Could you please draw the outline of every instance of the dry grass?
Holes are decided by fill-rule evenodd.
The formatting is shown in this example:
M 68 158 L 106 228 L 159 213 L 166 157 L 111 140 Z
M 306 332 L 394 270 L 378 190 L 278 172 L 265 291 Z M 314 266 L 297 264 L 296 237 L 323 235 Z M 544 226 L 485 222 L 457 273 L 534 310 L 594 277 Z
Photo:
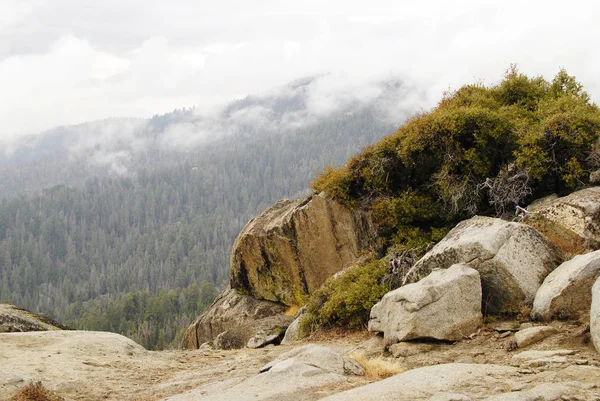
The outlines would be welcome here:
M 295 317 L 300 308 L 300 307 L 296 305 L 291 305 L 284 313 L 284 315 L 290 317 Z
M 370 381 L 378 381 L 395 375 L 403 372 L 406 370 L 396 361 L 392 361 L 387 359 L 375 358 L 367 358 L 362 352 L 357 352 L 349 355 L 349 357 L 356 361 L 363 369 L 365 373 L 365 378 Z
M 39 382 L 31 382 L 26 386 L 16 391 L 12 398 L 12 401 L 64 401 L 64 398 L 57 395 L 44 387 L 42 383 L 38 381 Z
M 303 340 L 307 342 L 322 343 L 334 342 L 349 343 L 360 343 L 368 339 L 373 337 L 373 333 L 369 332 L 365 329 L 358 329 L 354 330 L 334 327 L 330 329 L 319 329 Z

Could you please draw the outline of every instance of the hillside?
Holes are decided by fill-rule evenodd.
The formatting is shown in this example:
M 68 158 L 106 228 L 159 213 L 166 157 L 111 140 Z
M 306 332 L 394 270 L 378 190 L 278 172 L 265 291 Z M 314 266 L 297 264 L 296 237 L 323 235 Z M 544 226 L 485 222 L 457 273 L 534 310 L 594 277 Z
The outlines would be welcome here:
M 283 126 L 285 121 L 309 116 L 309 81 L 293 85 L 286 94 L 250 97 L 232 104 L 222 111 L 222 118 L 218 124 L 227 133 L 205 143 L 196 143 L 185 152 L 174 142 L 169 146 L 167 137 L 174 140 L 174 129 L 193 116 L 190 110 L 154 118 L 147 123 L 150 131 L 142 130 L 120 142 L 111 142 L 101 135 L 102 123 L 92 124 L 97 129 L 87 132 L 87 125 L 57 131 L 34 146 L 13 154 L 3 170 L 11 179 L 1 181 L 5 185 L 31 182 L 38 191 L 43 183 L 67 180 L 71 186 L 61 185 L 43 190 L 41 194 L 5 199 L 0 206 L 0 297 L 37 312 L 49 314 L 75 328 L 106 330 L 127 334 L 151 349 L 177 344 L 184 329 L 211 301 L 228 280 L 230 247 L 247 220 L 279 199 L 304 194 L 311 178 L 328 163 L 337 165 L 364 146 L 393 130 L 384 112 L 405 90 L 393 85 L 382 91 L 379 97 L 368 103 L 353 102 L 302 124 Z M 99 133 L 81 150 L 83 159 L 71 158 L 69 154 L 86 133 Z M 98 160 L 126 161 L 122 176 Z M 274 119 L 267 120 L 245 117 L 258 109 Z M 100 178 L 89 178 L 90 169 L 102 173 Z M 22 167 L 18 160 L 31 162 L 31 170 Z M 69 172 L 82 175 L 74 180 Z M 128 120 L 122 123 L 137 124 L 141 122 Z M 203 142 L 192 135 L 188 140 Z M 405 112 L 400 110 L 397 116 L 400 120 Z
M 231 250 L 230 284 L 185 332 L 184 350 L 150 352 L 118 334 L 86 331 L 56 331 L 0 334 L 0 351 L 9 363 L 0 366 L 0 397 L 41 391 L 70 399 L 142 399 L 170 401 L 201 400 L 323 400 L 522 401 L 597 400 L 600 367 L 600 188 L 595 183 L 600 112 L 573 78 L 561 71 L 552 82 L 520 75 L 513 67 L 499 85 L 464 87 L 446 96 L 433 112 L 412 118 L 395 133 L 364 150 L 340 169 L 329 168 L 312 184 L 316 192 L 296 200 L 281 200 L 254 218 L 242 229 Z M 118 308 L 129 318 L 142 306 L 155 308 L 138 333 L 149 334 L 154 324 L 173 324 L 160 318 L 162 307 L 203 297 L 210 284 L 197 288 L 196 282 L 178 295 L 176 289 L 153 298 L 147 294 L 128 294 L 108 310 L 107 318 L 118 320 Z M 464 198 L 464 188 L 450 180 L 448 190 L 457 196 L 435 205 L 434 199 L 448 193 L 439 190 L 449 175 L 470 182 L 481 195 Z M 389 218 L 381 220 L 381 203 Z M 411 159 L 401 158 L 410 149 Z
M 367 84 L 370 96 L 348 93 L 338 88 L 328 88 L 328 76 L 319 76 L 298 80 L 282 87 L 270 89 L 261 94 L 251 95 L 207 111 L 185 108 L 147 119 L 116 118 L 54 128 L 45 132 L 18 138 L 5 144 L 0 138 L 0 198 L 10 198 L 25 194 L 39 193 L 43 189 L 62 184 L 72 187 L 81 187 L 91 177 L 125 176 L 135 179 L 139 169 L 170 168 L 183 161 L 195 163 L 200 157 L 228 151 L 232 148 L 268 138 L 284 138 L 309 137 L 313 140 L 322 133 L 330 132 L 333 136 L 345 129 L 353 140 L 343 152 L 346 156 L 338 159 L 336 155 L 330 162 L 340 162 L 359 149 L 385 133 L 389 133 L 414 110 L 406 102 L 407 97 L 418 99 L 423 96 L 418 90 L 398 80 L 378 81 Z M 320 170 L 326 160 L 309 167 Z

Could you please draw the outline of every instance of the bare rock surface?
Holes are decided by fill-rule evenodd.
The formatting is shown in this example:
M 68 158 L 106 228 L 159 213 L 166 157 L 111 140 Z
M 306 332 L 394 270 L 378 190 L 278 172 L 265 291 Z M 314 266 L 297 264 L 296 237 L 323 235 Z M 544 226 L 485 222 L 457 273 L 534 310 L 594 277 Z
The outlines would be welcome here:
M 494 218 L 477 216 L 460 223 L 440 242 L 413 266 L 407 276 L 407 282 L 413 282 L 437 268 L 447 268 L 457 263 L 463 263 L 478 271 L 481 275 L 485 313 L 519 312 L 526 303 L 532 302 L 539 287 L 547 275 L 558 266 L 560 259 L 555 249 L 543 236 L 530 226 L 524 224 L 508 222 Z
M 264 372 L 269 370 L 283 361 L 291 359 L 331 372 L 339 374 L 348 374 L 360 376 L 365 375 L 361 366 L 351 359 L 340 354 L 327 347 L 313 344 L 309 344 L 294 349 L 283 354 L 273 361 L 261 368 L 260 371 Z
M 294 346 L 282 346 L 257 349 L 215 350 L 205 346 L 195 350 L 147 351 L 129 339 L 112 333 L 69 331 L 56 331 L 0 334 L 0 400 L 10 399 L 15 390 L 34 379 L 67 400 L 96 401 L 155 401 L 167 399 L 226 399 L 245 399 L 246 393 L 235 393 L 235 388 L 253 395 L 255 399 L 282 400 L 286 399 L 315 400 L 336 394 L 342 399 L 348 399 L 343 391 L 373 383 L 392 374 L 391 379 L 410 373 L 413 378 L 407 394 L 389 388 L 399 400 L 479 400 L 503 394 L 526 394 L 536 387 L 552 383 L 569 386 L 565 400 L 598 400 L 600 378 L 600 356 L 583 333 L 584 322 L 554 322 L 557 333 L 531 346 L 530 350 L 557 353 L 540 355 L 550 362 L 528 367 L 528 360 L 512 358 L 517 353 L 506 351 L 507 341 L 492 327 L 484 326 L 468 338 L 458 342 L 430 342 L 427 352 L 419 352 L 397 359 L 385 351 L 386 346 L 381 338 L 368 333 L 333 333 L 310 339 L 313 345 L 307 346 L 306 340 Z M 349 375 L 355 365 L 347 365 L 343 357 L 371 347 L 379 352 L 364 353 L 357 359 L 366 376 Z M 377 400 L 380 393 L 365 387 L 361 401 Z M 476 370 L 474 374 L 452 361 L 471 360 Z M 567 347 L 574 355 L 560 355 Z M 480 380 L 477 371 L 486 376 Z M 420 370 L 430 367 L 436 371 Z M 501 368 L 489 368 L 490 364 Z M 392 370 L 386 370 L 393 363 Z
M 485 386 L 491 388 L 502 385 L 506 377 L 517 373 L 517 369 L 508 366 L 467 364 L 441 364 L 443 365 L 430 366 L 411 370 L 373 384 L 350 390 L 325 398 L 328 401 L 359 401 L 379 400 L 383 401 L 390 400 L 427 400 L 441 393 L 451 392 L 465 394 L 462 390 L 470 384 L 477 383 L 480 387 Z
M 481 286 L 479 272 L 465 265 L 456 264 L 447 269 L 436 270 L 417 283 L 406 285 L 388 293 L 371 310 L 369 325 L 369 331 L 383 332 L 385 339 L 400 341 L 425 338 L 441 340 L 459 340 L 475 331 L 482 324 L 481 303 Z
M 518 348 L 526 347 L 527 346 L 538 342 L 558 332 L 556 328 L 549 326 L 538 326 L 518 331 L 515 335 L 514 341 L 515 341 Z
M 238 236 L 232 248 L 230 278 L 231 287 L 255 298 L 299 306 L 304 305 L 308 295 L 320 287 L 325 280 L 344 268 L 354 263 L 365 250 L 372 244 L 375 237 L 375 231 L 368 215 L 359 211 L 352 211 L 323 195 L 312 195 L 299 200 L 282 200 L 249 222 Z
M 600 279 L 597 279 L 592 289 L 592 301 L 590 313 L 590 332 L 593 343 L 596 349 L 600 352 Z
M 573 391 L 577 384 L 578 383 L 564 384 L 548 383 L 546 384 L 537 386 L 532 389 L 525 391 L 518 391 L 501 394 L 487 398 L 483 401 L 552 401 L 561 400 L 563 396 Z
M 37 331 L 58 330 L 68 329 L 67 327 L 59 323 L 48 317 L 30 312 L 30 311 L 8 304 L 1 303 L 0 306 L 0 333 Z
M 545 235 L 550 241 L 567 255 L 573 255 L 583 253 L 587 251 L 597 250 L 600 246 L 600 187 L 593 187 L 571 193 L 567 196 L 555 199 L 540 206 L 531 208 L 531 212 L 526 214 L 523 222 L 532 226 Z
M 558 349 L 560 350 L 546 350 L 544 351 L 532 350 L 520 352 L 511 357 L 516 360 L 535 360 L 544 358 L 548 358 L 556 356 L 564 356 L 576 354 L 574 350 Z
M 235 290 L 228 288 L 221 293 L 213 303 L 187 330 L 183 342 L 183 348 L 195 349 L 205 342 L 215 341 L 216 348 L 228 349 L 241 348 L 247 345 L 251 338 L 259 336 L 266 338 L 275 335 L 277 339 L 293 319 L 285 315 L 286 306 L 274 302 L 259 300 L 247 295 L 238 294 Z
M 581 376 L 581 380 L 565 380 L 571 375 L 526 373 L 516 368 L 507 366 L 488 364 L 458 364 L 454 363 L 423 367 L 411 370 L 381 381 L 349 390 L 324 398 L 327 401 L 414 401 L 453 400 L 522 401 L 598 400 L 598 393 L 594 384 L 590 385 L 585 382 L 597 378 L 600 370 L 596 368 L 590 370 Z
M 223 386 L 215 391 L 215 384 L 209 384 L 210 388 L 203 387 L 166 399 L 170 401 L 207 400 L 217 401 L 240 400 L 269 400 L 280 399 L 311 400 L 319 398 L 319 390 L 324 387 L 338 386 L 343 387 L 348 385 L 348 376 L 361 376 L 365 373 L 356 362 L 326 347 L 310 344 L 284 353 L 278 358 L 261 368 L 257 374 L 238 383 L 234 383 L 230 380 L 223 382 Z
M 548 320 L 555 317 L 567 318 L 580 313 L 587 315 L 591 305 L 591 289 L 600 274 L 600 250 L 575 257 L 563 263 L 548 275 L 538 290 L 533 305 L 532 318 L 542 320 Z

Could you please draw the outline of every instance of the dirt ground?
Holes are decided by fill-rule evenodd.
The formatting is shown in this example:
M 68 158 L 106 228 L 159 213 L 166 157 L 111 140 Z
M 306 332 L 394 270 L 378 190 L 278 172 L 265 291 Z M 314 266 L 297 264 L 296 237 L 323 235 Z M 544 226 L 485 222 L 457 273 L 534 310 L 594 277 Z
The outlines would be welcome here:
M 207 349 L 195 350 L 147 351 L 132 341 L 113 333 L 60 331 L 0 334 L 0 400 L 9 399 L 16 389 L 32 381 L 40 381 L 48 388 L 69 400 L 91 400 L 148 401 L 159 400 L 210 383 L 228 380 L 241 380 L 256 374 L 261 367 L 295 346 L 310 342 L 328 346 L 337 351 L 357 357 L 358 362 L 366 365 L 367 376 L 351 385 L 360 385 L 403 371 L 418 367 L 453 362 L 518 366 L 534 382 L 538 376 L 548 379 L 549 375 L 568 375 L 571 366 L 589 367 L 590 376 L 581 378 L 581 372 L 576 373 L 582 381 L 600 385 L 600 355 L 591 344 L 585 325 L 579 322 L 553 322 L 559 333 L 524 349 L 508 351 L 507 347 L 514 333 L 495 330 L 502 322 L 487 325 L 471 338 L 455 343 L 428 342 L 426 347 L 431 350 L 406 357 L 395 358 L 384 351 L 385 341 L 365 332 L 348 334 L 325 333 L 290 346 L 272 346 L 262 349 L 246 349 L 226 351 Z M 512 358 L 523 350 L 552 350 L 567 349 L 573 352 L 563 358 L 555 361 L 533 363 Z M 324 392 L 323 396 L 343 389 L 333 388 Z

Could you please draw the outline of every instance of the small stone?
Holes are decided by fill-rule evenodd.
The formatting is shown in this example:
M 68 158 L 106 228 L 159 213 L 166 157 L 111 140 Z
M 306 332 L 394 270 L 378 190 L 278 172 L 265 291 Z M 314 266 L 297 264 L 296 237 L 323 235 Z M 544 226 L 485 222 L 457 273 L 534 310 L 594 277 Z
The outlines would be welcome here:
M 521 330 L 515 334 L 515 339 L 517 347 L 521 348 L 535 343 L 541 341 L 549 336 L 557 333 L 558 332 L 554 327 L 546 326 L 538 326 L 530 328 Z
M 511 331 L 505 331 L 507 332 L 503 332 L 500 336 L 500 338 L 505 338 L 513 334 L 512 333 Z
M 506 332 L 517 331 L 519 330 L 519 326 L 517 322 L 513 321 L 504 321 L 500 322 L 496 322 L 490 326 L 496 331 L 501 332 Z
M 459 357 L 455 362 L 456 363 L 473 364 L 474 363 L 474 359 L 470 356 L 461 356 L 463 357 Z
M 520 352 L 511 357 L 516 360 L 532 360 L 552 357 L 557 356 L 563 356 L 572 355 L 576 352 L 572 350 L 561 349 L 563 350 L 553 350 L 541 351 L 533 350 Z
M 535 359 L 536 360 L 527 361 L 524 366 L 529 366 L 538 367 L 547 365 L 552 364 L 564 364 L 568 362 L 566 357 L 564 356 L 552 356 L 554 357 Z
M 389 347 L 389 352 L 396 358 L 403 357 L 407 357 L 428 352 L 432 350 L 433 346 L 429 344 L 425 343 L 399 342 L 401 343 L 394 344 Z
M 262 334 L 258 334 L 254 337 L 250 338 L 246 346 L 249 348 L 255 348 L 253 349 L 265 347 L 267 345 L 273 344 L 279 341 L 283 333 L 277 333 L 268 335 Z

